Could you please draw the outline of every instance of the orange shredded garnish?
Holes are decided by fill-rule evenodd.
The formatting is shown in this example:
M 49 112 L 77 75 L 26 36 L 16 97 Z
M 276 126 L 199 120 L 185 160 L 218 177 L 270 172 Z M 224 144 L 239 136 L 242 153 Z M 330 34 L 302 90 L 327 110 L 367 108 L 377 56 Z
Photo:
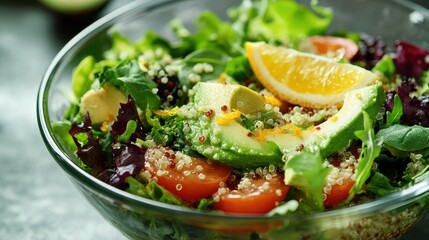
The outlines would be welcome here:
M 296 126 L 291 124 L 288 124 L 282 127 L 279 127 L 271 129 L 265 129 L 261 130 L 256 133 L 255 138 L 258 141 L 265 141 L 267 136 L 272 135 L 288 134 L 292 134 L 293 136 L 302 137 L 302 129 Z
M 235 109 L 233 109 L 232 112 L 225 114 L 226 115 L 216 117 L 216 122 L 220 125 L 227 125 L 232 121 L 240 117 L 242 113 L 239 111 Z

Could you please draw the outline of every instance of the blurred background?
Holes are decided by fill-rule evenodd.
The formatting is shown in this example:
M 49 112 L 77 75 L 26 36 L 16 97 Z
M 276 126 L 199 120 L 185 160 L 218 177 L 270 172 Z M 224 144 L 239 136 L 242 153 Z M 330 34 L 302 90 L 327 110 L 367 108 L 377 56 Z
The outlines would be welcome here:
M 67 6 L 65 2 L 73 3 L 86 1 L 82 0 L 42 0 L 38 1 L 10 0 L 0 0 L 0 239 L 63 240 L 87 239 L 120 240 L 125 238 L 102 218 L 77 191 L 47 151 L 40 136 L 37 124 L 35 111 L 37 90 L 45 70 L 58 51 L 76 34 L 95 20 L 128 3 L 133 0 L 89 0 L 89 5 L 81 4 L 76 7 Z M 429 239 L 429 215 L 402 239 L 407 240 Z M 429 8 L 429 0 L 412 0 L 415 2 Z

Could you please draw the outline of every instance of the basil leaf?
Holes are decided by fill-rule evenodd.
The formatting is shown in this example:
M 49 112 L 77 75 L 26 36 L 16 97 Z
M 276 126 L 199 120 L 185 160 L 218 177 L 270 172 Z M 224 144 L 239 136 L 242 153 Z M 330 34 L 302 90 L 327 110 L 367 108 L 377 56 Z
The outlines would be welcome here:
M 377 141 L 381 141 L 385 145 L 403 151 L 414 151 L 421 150 L 425 148 L 429 147 L 429 128 L 426 128 L 419 125 L 408 126 L 404 125 L 396 124 L 386 128 L 382 129 L 378 131 L 375 137 Z

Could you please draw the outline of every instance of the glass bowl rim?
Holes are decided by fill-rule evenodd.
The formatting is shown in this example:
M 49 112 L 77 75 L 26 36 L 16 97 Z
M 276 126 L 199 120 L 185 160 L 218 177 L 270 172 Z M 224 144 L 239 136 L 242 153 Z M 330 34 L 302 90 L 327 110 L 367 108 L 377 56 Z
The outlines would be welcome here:
M 113 26 L 113 24 L 127 13 L 131 13 L 135 11 L 141 11 L 146 12 L 152 9 L 160 7 L 169 3 L 174 3 L 179 2 L 176 0 L 135 0 L 104 16 L 94 22 L 80 32 L 67 43 L 58 53 L 53 59 L 46 70 L 38 89 L 36 105 L 38 126 L 44 142 L 48 150 L 57 163 L 65 172 L 75 180 L 99 194 L 118 202 L 126 203 L 129 207 L 150 208 L 157 211 L 166 213 L 185 214 L 190 217 L 208 217 L 224 219 L 261 220 L 297 219 L 301 220 L 310 218 L 315 219 L 332 218 L 346 215 L 349 216 L 366 215 L 385 212 L 408 204 L 420 197 L 429 194 L 429 178 L 426 178 L 410 187 L 381 198 L 373 200 L 369 202 L 350 207 L 307 213 L 290 213 L 283 215 L 276 215 L 272 216 L 264 215 L 232 214 L 224 214 L 214 211 L 207 211 L 194 209 L 162 203 L 154 200 L 143 198 L 113 187 L 99 180 L 87 173 L 76 165 L 71 158 L 60 149 L 55 140 L 50 122 L 50 118 L 48 106 L 49 91 L 54 79 L 53 75 L 73 50 L 82 45 L 89 39 L 105 28 Z M 413 10 L 417 10 L 429 19 L 429 10 L 417 4 L 404 0 L 392 0 L 392 2 Z

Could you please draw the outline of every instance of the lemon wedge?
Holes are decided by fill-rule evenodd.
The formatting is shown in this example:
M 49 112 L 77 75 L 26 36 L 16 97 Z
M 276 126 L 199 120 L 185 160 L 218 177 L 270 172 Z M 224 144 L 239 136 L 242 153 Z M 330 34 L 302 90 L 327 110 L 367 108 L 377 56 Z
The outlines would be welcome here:
M 305 107 L 316 108 L 322 108 L 336 105 L 341 106 L 343 102 L 345 93 L 355 89 L 358 89 L 375 83 L 379 77 L 375 74 L 363 68 L 347 63 L 340 63 L 335 59 L 309 53 L 300 52 L 296 50 L 284 47 L 270 45 L 263 42 L 246 42 L 245 47 L 251 67 L 259 81 L 274 95 L 278 98 L 287 102 Z

